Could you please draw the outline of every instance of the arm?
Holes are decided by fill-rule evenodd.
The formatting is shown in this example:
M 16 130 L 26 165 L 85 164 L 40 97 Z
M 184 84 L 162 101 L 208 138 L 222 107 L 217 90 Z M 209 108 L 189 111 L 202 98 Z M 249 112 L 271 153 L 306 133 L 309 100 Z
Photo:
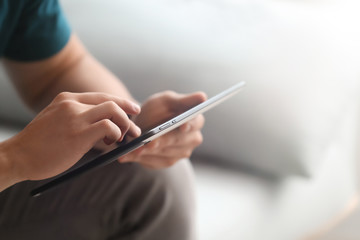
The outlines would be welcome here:
M 125 87 L 108 71 L 88 53 L 77 38 L 73 36 L 63 50 L 54 56 L 45 60 L 33 62 L 20 62 L 4 59 L 3 62 L 15 86 L 26 104 L 36 111 L 42 110 L 30 124 L 22 131 L 12 138 L 0 143 L 0 191 L 18 182 L 29 179 L 36 180 L 47 178 L 59 174 L 72 166 L 97 142 L 102 139 L 108 144 L 121 139 L 128 132 L 135 137 L 141 134 L 139 130 L 128 118 L 126 114 L 138 115 L 139 111 L 128 99 L 132 99 Z M 88 93 L 78 94 L 66 93 L 58 94 L 65 91 L 74 92 L 103 92 L 112 94 Z
M 135 115 L 139 113 L 140 107 L 128 100 L 107 94 L 101 93 L 71 93 L 65 92 L 56 96 L 54 100 L 35 117 L 21 132 L 9 139 L 0 143 L 0 191 L 18 182 L 26 180 L 39 180 L 48 178 L 56 175 L 68 169 L 72 166 L 101 139 L 108 145 L 117 141 L 121 141 L 126 133 L 134 137 L 140 136 L 141 131 L 128 118 L 127 114 L 131 114 Z
M 73 35 L 66 46 L 57 54 L 49 59 L 33 62 L 19 62 L 8 60 L 2 60 L 10 77 L 14 83 L 18 91 L 25 102 L 30 108 L 36 111 L 40 110 L 50 103 L 53 98 L 58 94 L 65 91 L 72 92 L 102 92 L 126 98 L 126 99 L 133 100 L 130 94 L 125 87 L 116 77 L 89 54 L 77 37 Z
M 129 120 L 125 113 L 135 115 L 140 112 L 132 107 L 133 98 L 121 82 L 90 55 L 75 36 L 72 36 L 66 47 L 53 57 L 40 61 L 27 63 L 8 60 L 4 60 L 4 64 L 10 76 L 25 102 L 36 111 L 43 109 L 37 116 L 22 132 L 10 139 L 0 144 L 0 150 L 10 157 L 3 158 L 0 174 L 4 172 L 10 173 L 2 176 L 1 190 L 17 182 L 28 179 L 36 180 L 43 179 L 59 174 L 69 168 L 98 141 L 102 139 L 108 144 L 122 139 L 126 132 L 135 137 L 140 134 L 135 124 Z M 200 130 L 203 125 L 203 117 L 199 116 L 176 131 L 167 134 L 120 162 L 137 162 L 152 168 L 161 168 L 170 166 L 182 158 L 189 157 L 195 147 L 201 143 L 202 139 Z M 135 123 L 144 129 L 151 119 L 153 123 L 164 119 L 156 119 L 160 116 L 168 117 L 186 109 L 205 100 L 204 94 L 200 93 L 185 95 L 167 92 L 154 95 L 144 104 L 145 114 L 135 119 Z M 67 93 L 58 94 L 65 91 L 72 92 L 79 92 L 79 94 Z M 80 92 L 99 92 L 97 93 L 86 93 L 80 94 Z M 159 109 L 156 113 L 151 109 Z M 9 152 L 16 153 L 10 156 Z
M 199 115 L 187 123 L 182 125 L 178 128 L 149 143 L 135 151 L 130 153 L 119 159 L 119 162 L 137 162 L 147 167 L 155 169 L 169 167 L 176 163 L 181 159 L 190 157 L 195 147 L 196 147 L 202 143 L 202 133 L 200 131 L 204 124 L 204 119 L 203 115 Z M 171 91 L 167 91 L 155 94 L 145 101 L 140 114 L 133 117 L 134 122 L 144 130 L 147 130 L 177 115 L 182 113 L 191 107 L 202 102 L 206 99 L 206 96 L 201 92 L 190 94 L 181 94 Z
M 35 63 L 18 63 L 8 60 L 4 62 L 7 69 L 22 97 L 32 109 L 38 110 L 47 105 L 58 93 L 63 91 L 78 92 L 103 92 L 133 100 L 134 100 L 126 88 L 119 80 L 88 53 L 76 36 L 72 36 L 66 47 L 58 54 L 48 60 Z M 179 128 L 182 131 L 174 131 L 144 147 L 140 150 L 133 154 L 129 154 L 122 162 L 131 161 L 136 161 L 153 168 L 166 167 L 176 163 L 179 159 L 190 156 L 194 148 L 202 143 L 202 136 L 200 130 L 204 124 L 204 116 L 200 116 Z M 193 106 L 205 100 L 206 96 L 202 93 L 197 93 L 190 95 L 183 95 L 168 91 L 151 96 L 143 105 L 142 114 L 138 117 L 134 118 L 135 123 L 143 129 L 149 128 L 149 125 L 154 125 L 184 111 Z M 156 163 L 149 166 L 149 162 Z M 182 139 L 182 141 L 175 141 L 177 139 Z

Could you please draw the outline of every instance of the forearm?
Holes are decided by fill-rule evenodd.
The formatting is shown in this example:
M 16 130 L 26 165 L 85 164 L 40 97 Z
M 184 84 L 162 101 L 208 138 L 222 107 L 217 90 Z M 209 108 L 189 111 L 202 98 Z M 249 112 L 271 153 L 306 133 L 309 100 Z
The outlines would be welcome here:
M 46 60 L 30 63 L 21 63 L 8 60 L 3 61 L 10 76 L 26 104 L 35 111 L 39 111 L 49 104 L 58 93 L 66 91 L 73 92 L 103 92 L 134 100 L 124 85 L 115 76 L 93 57 L 83 46 L 79 39 L 73 35 L 64 49 L 54 56 Z
M 123 97 L 132 100 L 134 100 L 122 82 L 93 57 L 88 53 L 86 52 L 76 60 L 71 67 L 63 71 L 51 85 L 47 89 L 37 102 L 35 108 L 41 109 L 49 103 L 58 93 L 66 91 L 71 92 L 102 92 L 111 94 L 119 97 Z

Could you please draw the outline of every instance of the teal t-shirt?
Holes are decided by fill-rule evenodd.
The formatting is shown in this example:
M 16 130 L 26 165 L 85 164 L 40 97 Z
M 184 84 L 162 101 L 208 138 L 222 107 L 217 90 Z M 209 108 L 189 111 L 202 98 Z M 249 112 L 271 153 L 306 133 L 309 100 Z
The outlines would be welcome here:
M 71 35 L 71 31 L 59 4 L 58 0 L 0 0 L 0 56 L 19 61 L 33 61 L 47 58 L 59 52 L 67 43 Z

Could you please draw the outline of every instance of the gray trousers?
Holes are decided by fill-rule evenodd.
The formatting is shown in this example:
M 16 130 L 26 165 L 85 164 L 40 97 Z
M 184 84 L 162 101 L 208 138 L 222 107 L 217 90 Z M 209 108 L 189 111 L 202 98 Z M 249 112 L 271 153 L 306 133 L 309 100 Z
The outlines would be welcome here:
M 44 182 L 22 182 L 0 193 L 0 240 L 20 240 L 24 239 L 31 240 L 93 240 L 111 239 L 172 240 L 190 240 L 195 239 L 195 200 L 192 167 L 188 160 L 182 160 L 172 167 L 164 170 L 152 170 L 146 169 L 137 164 L 120 164 L 116 162 L 88 173 L 62 185 L 36 198 L 29 197 L 29 191 Z

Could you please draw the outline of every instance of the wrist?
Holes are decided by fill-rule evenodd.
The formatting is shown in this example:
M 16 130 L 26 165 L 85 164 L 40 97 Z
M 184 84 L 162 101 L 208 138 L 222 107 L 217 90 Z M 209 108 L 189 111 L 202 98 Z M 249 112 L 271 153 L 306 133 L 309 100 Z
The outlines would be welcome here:
M 15 160 L 16 156 L 13 154 L 14 152 L 11 147 L 11 143 L 8 139 L 7 141 L 1 142 L 0 145 L 0 192 L 5 189 L 21 181 L 26 180 L 22 178 L 21 177 L 19 173 L 18 175 L 18 168 L 16 167 Z

